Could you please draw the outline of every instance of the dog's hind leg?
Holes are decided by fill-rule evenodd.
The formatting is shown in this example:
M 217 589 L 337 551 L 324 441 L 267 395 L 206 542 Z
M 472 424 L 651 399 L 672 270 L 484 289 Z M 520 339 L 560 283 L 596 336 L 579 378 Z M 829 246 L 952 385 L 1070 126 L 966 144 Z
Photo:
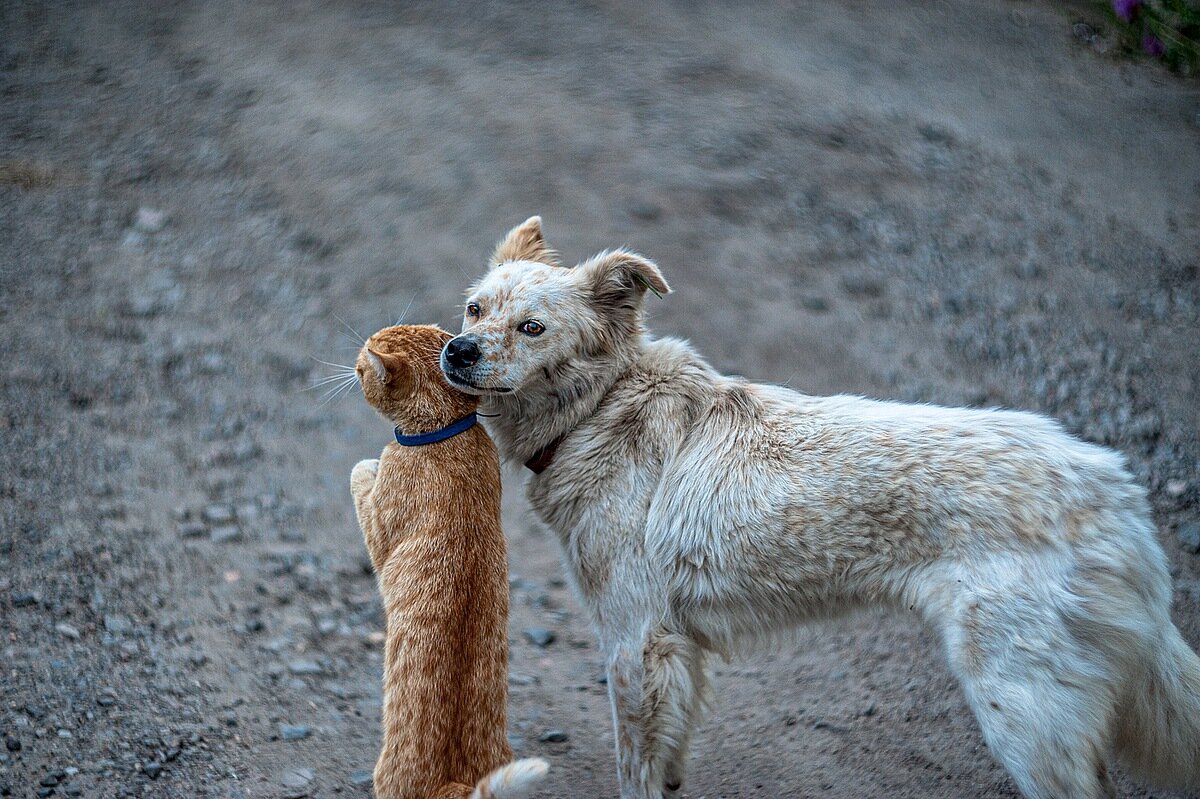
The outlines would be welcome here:
M 698 724 L 702 708 L 705 678 L 703 652 L 693 640 L 682 635 L 661 631 L 651 636 L 644 654 L 645 683 L 642 704 L 642 722 L 647 736 L 649 760 L 661 760 L 665 796 L 674 797 L 680 793 L 685 776 L 687 755 L 692 733 Z
M 621 799 L 660 799 L 678 792 L 683 776 L 682 767 L 699 698 L 699 688 L 694 679 L 698 647 L 685 636 L 658 629 L 635 641 L 627 641 L 615 648 L 608 667 L 608 685 L 613 707 Z
M 974 594 L 943 630 L 952 667 L 960 680 L 992 754 L 1003 764 L 1027 799 L 1104 799 L 1113 793 L 1106 762 L 1115 702 L 1112 679 L 1101 657 L 1074 639 L 1053 603 L 1031 593 L 1024 595 Z

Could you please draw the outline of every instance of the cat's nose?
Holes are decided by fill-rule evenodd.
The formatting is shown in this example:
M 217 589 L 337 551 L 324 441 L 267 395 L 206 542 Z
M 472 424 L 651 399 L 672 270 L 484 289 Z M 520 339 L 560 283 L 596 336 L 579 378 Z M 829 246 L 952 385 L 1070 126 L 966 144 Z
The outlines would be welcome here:
M 461 336 L 452 339 L 446 344 L 445 351 L 446 360 L 452 366 L 458 368 L 467 368 L 477 363 L 481 357 L 481 352 L 475 341 L 471 338 Z

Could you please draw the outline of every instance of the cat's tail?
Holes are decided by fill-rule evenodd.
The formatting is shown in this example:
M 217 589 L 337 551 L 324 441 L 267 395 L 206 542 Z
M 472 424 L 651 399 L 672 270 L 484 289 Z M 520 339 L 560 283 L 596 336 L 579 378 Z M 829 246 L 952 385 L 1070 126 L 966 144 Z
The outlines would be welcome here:
M 518 799 L 524 796 L 531 785 L 545 776 L 549 767 L 546 761 L 539 758 L 528 758 L 515 761 L 496 769 L 482 779 L 471 794 L 469 799 Z

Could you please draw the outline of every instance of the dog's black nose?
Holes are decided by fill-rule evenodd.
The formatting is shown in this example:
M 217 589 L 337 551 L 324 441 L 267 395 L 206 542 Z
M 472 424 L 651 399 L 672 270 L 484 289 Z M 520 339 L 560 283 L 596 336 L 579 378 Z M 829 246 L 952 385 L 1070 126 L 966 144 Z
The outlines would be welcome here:
M 462 337 L 456 337 L 447 343 L 445 349 L 446 360 L 452 366 L 458 368 L 467 368 L 477 363 L 481 357 L 481 351 L 473 339 Z

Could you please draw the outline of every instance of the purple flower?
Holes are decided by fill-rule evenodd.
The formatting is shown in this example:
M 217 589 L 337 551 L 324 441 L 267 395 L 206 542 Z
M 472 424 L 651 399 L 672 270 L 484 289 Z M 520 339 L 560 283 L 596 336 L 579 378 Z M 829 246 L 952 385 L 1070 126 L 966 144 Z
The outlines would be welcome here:
M 1153 56 L 1162 56 L 1165 50 L 1165 45 L 1160 39 L 1152 34 L 1147 34 L 1142 39 L 1142 47 L 1145 52 Z
M 1113 0 L 1112 4 L 1115 14 L 1126 23 L 1130 23 L 1134 18 L 1143 4 L 1143 0 Z

